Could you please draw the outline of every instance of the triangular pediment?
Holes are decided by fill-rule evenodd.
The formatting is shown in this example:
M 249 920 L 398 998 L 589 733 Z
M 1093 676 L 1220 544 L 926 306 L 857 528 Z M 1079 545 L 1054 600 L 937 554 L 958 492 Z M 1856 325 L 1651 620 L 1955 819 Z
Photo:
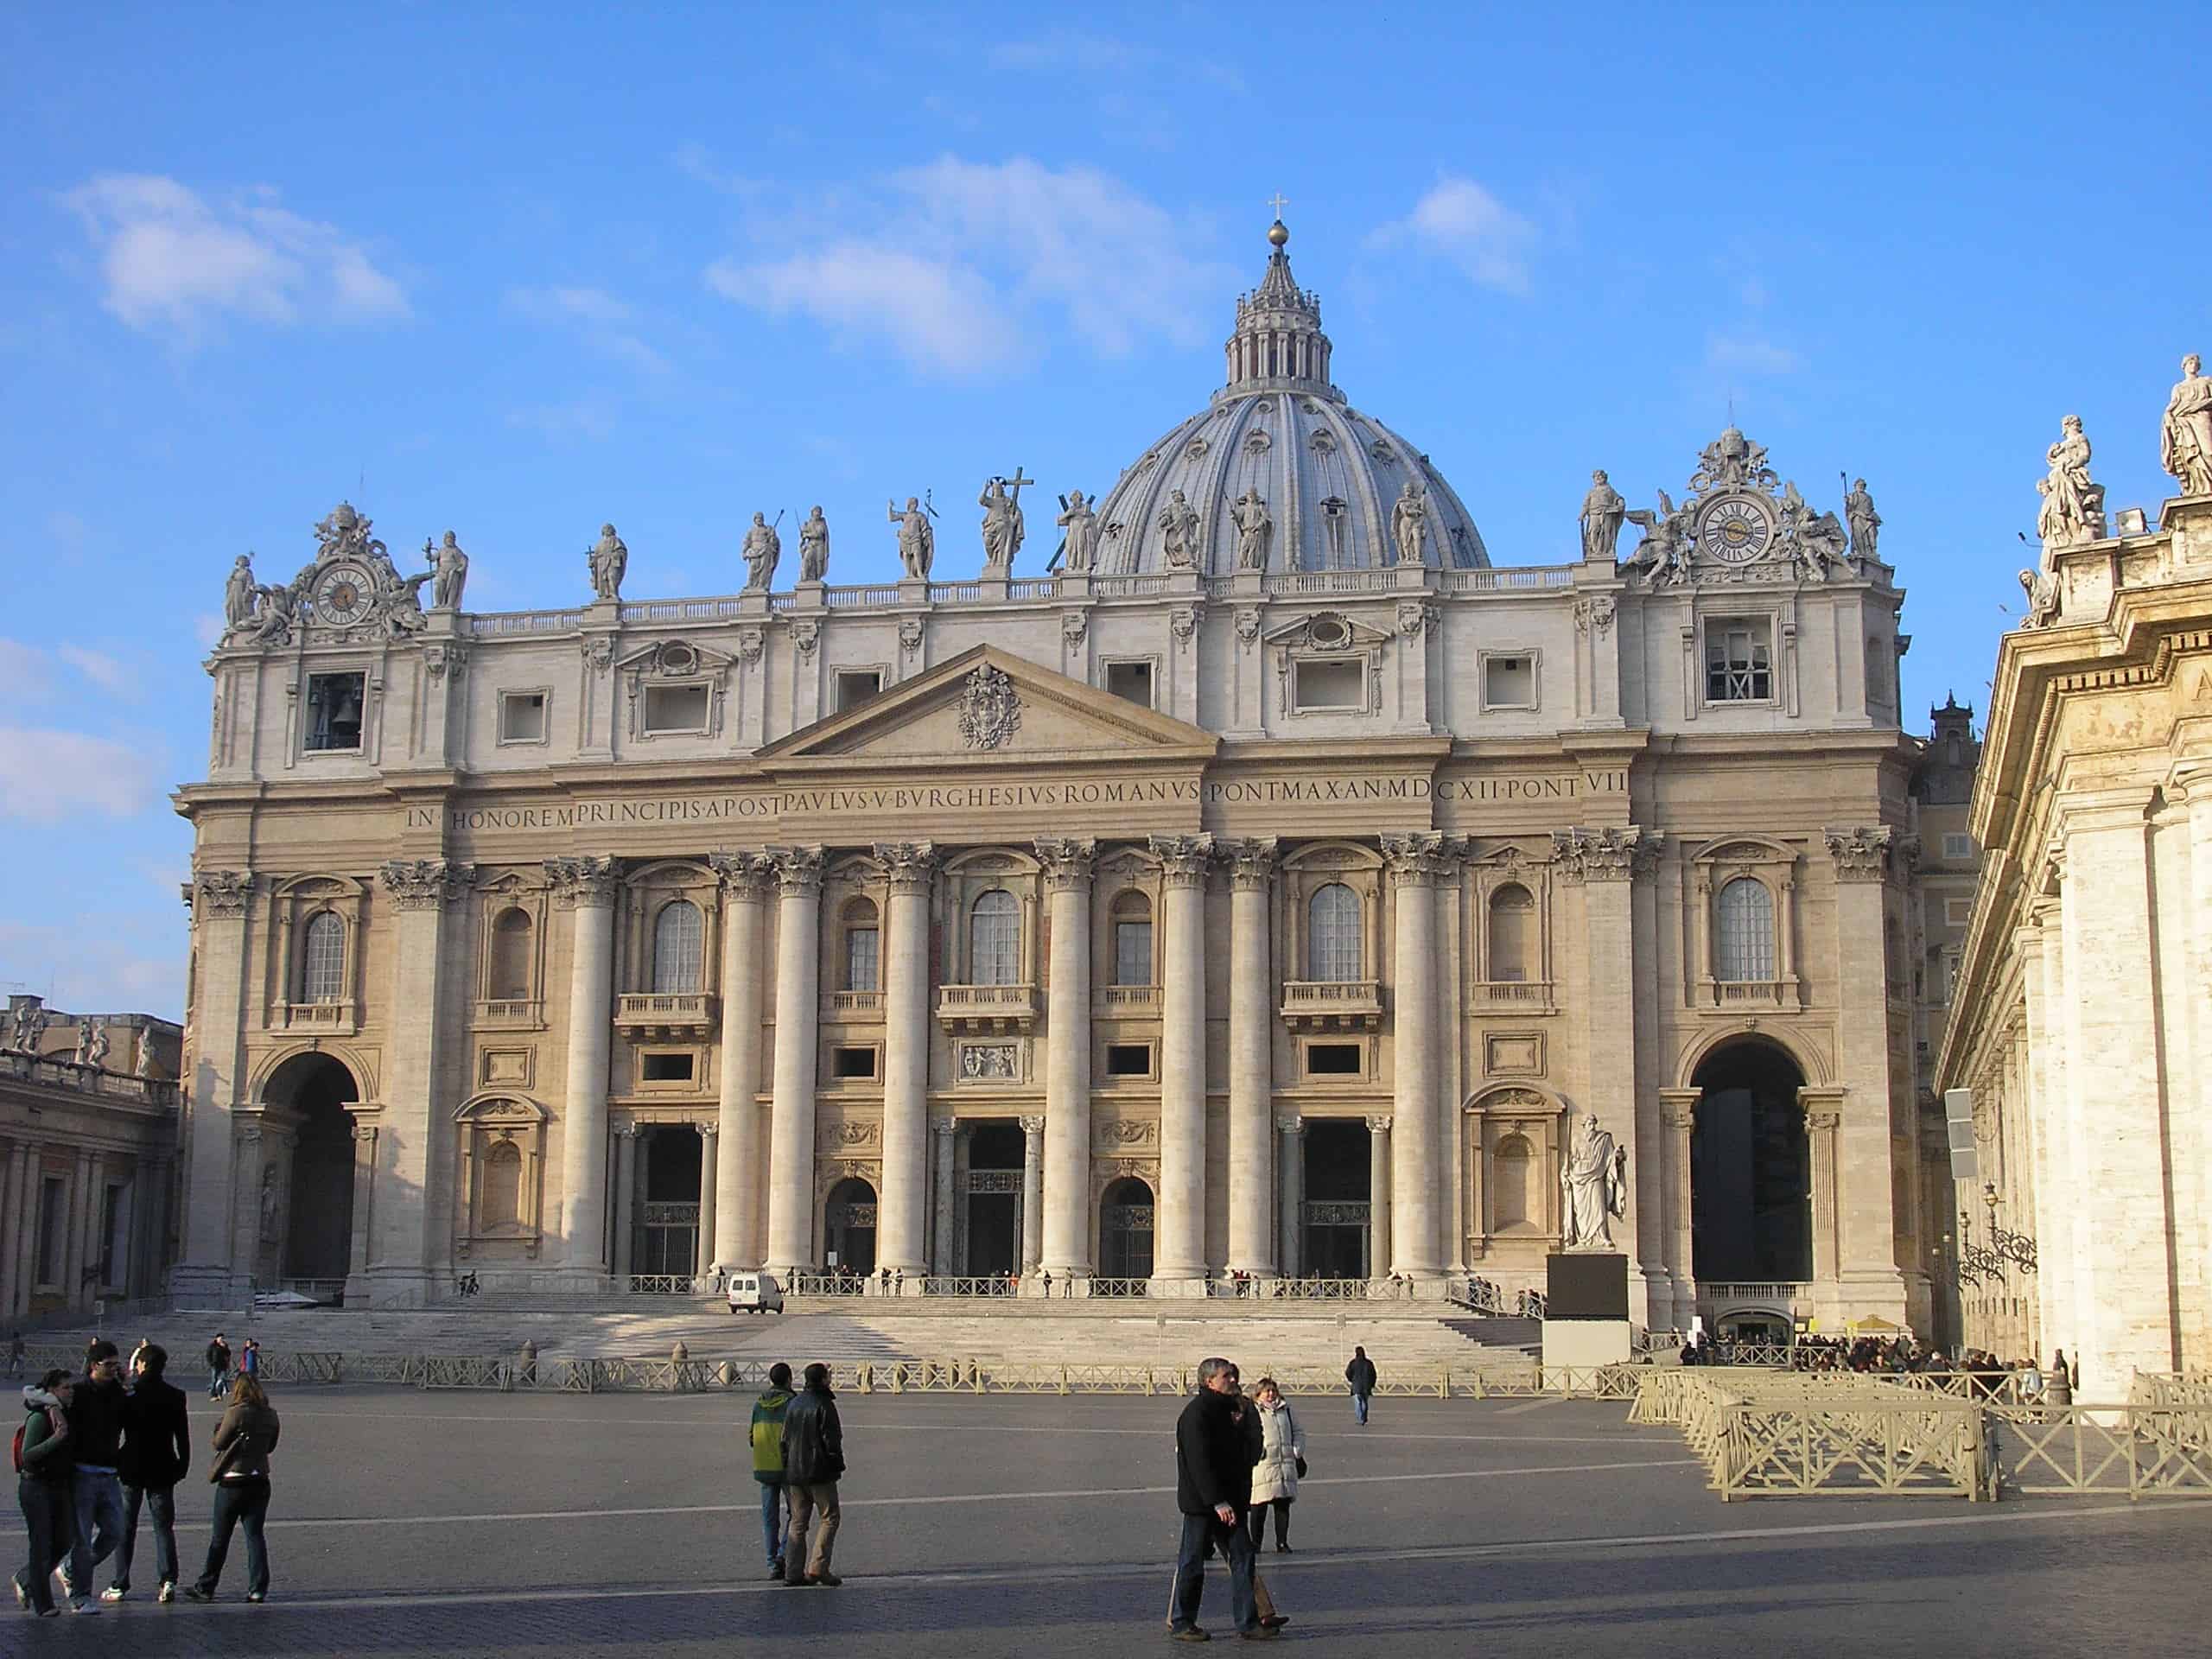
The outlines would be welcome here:
M 1208 758 L 1218 746 L 1216 735 L 989 645 L 981 645 L 854 708 L 803 728 L 759 751 L 760 760 L 779 762 L 964 758 L 979 761 L 1009 756 L 1031 760 L 1135 753 L 1150 758 Z

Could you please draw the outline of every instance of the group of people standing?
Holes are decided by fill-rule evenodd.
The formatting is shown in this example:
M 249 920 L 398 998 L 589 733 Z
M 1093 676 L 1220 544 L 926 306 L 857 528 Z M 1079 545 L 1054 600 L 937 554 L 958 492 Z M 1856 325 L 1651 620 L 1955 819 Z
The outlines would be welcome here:
M 804 1368 L 803 1389 L 793 1392 L 791 1367 L 779 1361 L 769 1369 L 769 1387 L 753 1404 L 750 1427 L 753 1472 L 760 1489 L 768 1579 L 789 1587 L 836 1587 L 843 1582 L 832 1570 L 832 1557 L 841 1520 L 837 1484 L 846 1471 L 842 1433 L 828 1365 L 816 1362 Z
M 1248 1397 L 1242 1391 L 1239 1369 L 1226 1358 L 1209 1357 L 1198 1366 L 1199 1388 L 1179 1417 L 1175 1435 L 1177 1491 L 1181 1530 L 1168 1611 L 1168 1634 L 1174 1640 L 1194 1642 L 1211 1639 L 1198 1624 L 1207 1558 L 1218 1552 L 1229 1567 L 1232 1618 L 1241 1639 L 1275 1640 L 1290 1618 L 1278 1611 L 1255 1561 L 1271 1513 L 1277 1553 L 1289 1553 L 1289 1512 L 1306 1470 L 1302 1427 L 1273 1377 L 1261 1377 Z
M 19 1502 L 29 1534 L 29 1559 L 11 1580 L 19 1606 L 44 1618 L 59 1613 L 52 1580 L 60 1580 L 63 1599 L 77 1615 L 99 1613 L 91 1589 L 99 1567 L 111 1557 L 117 1565 L 99 1602 L 122 1602 L 129 1593 L 141 1512 L 153 1523 L 159 1602 L 172 1603 L 180 1590 L 173 1494 L 192 1465 L 186 1394 L 166 1381 L 167 1351 L 143 1342 L 130 1357 L 127 1380 L 116 1344 L 97 1338 L 88 1345 L 82 1375 L 56 1367 L 22 1391 L 24 1417 L 14 1440 Z M 228 1405 L 214 1431 L 209 1481 L 214 1488 L 212 1534 L 201 1574 L 181 1592 L 189 1601 L 213 1600 L 233 1532 L 242 1527 L 246 1537 L 249 1602 L 266 1599 L 270 1571 L 262 1525 L 270 1501 L 270 1457 L 278 1443 L 279 1421 L 254 1372 L 243 1368 L 228 1376 Z

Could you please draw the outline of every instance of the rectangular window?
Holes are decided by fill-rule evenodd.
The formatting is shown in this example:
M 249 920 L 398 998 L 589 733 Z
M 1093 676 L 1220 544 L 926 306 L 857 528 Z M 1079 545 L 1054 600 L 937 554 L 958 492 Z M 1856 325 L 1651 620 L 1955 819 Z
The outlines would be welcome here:
M 1942 839 L 1942 858 L 1947 861 L 1971 861 L 1975 856 L 1974 844 L 1971 835 L 1948 831 Z
M 1299 712 L 1365 709 L 1365 669 L 1359 659 L 1299 660 L 1294 665 L 1294 704 Z
M 1707 698 L 1709 702 L 1770 701 L 1772 696 L 1770 625 L 1764 619 L 1712 619 L 1706 623 Z
M 837 671 L 836 685 L 836 708 L 840 712 L 855 708 L 880 695 L 882 688 L 882 675 L 880 670 L 846 670 Z
M 1151 1073 L 1151 1046 L 1147 1044 L 1109 1044 L 1106 1049 L 1106 1073 L 1109 1077 L 1146 1077 Z
M 312 752 L 359 751 L 361 747 L 365 700 L 365 675 L 359 672 L 315 674 L 308 677 L 307 748 Z
M 1153 926 L 1149 921 L 1120 921 L 1115 925 L 1115 943 L 1116 951 L 1114 983 L 1122 986 L 1147 986 L 1153 983 Z
M 865 1046 L 838 1046 L 832 1049 L 832 1077 L 840 1079 L 872 1080 L 878 1075 L 877 1058 L 878 1050 L 874 1045 Z
M 855 991 L 874 991 L 879 990 L 880 931 L 876 927 L 857 927 L 848 928 L 846 934 L 846 989 Z
M 536 744 L 544 742 L 546 734 L 547 694 L 541 690 L 502 692 L 499 702 L 498 741 L 504 744 Z
M 1111 694 L 1148 709 L 1154 706 L 1153 664 L 1148 661 L 1108 662 L 1105 669 L 1107 690 Z
M 708 730 L 709 690 L 705 684 L 647 685 L 645 691 L 644 727 L 646 734 L 702 734 Z
M 1483 663 L 1483 705 L 1484 709 L 1533 709 L 1537 706 L 1535 666 L 1533 656 L 1523 654 L 1485 655 Z
M 1314 1076 L 1357 1076 L 1363 1070 L 1362 1045 L 1356 1043 L 1316 1043 L 1308 1044 L 1306 1051 L 1306 1073 Z
M 640 1080 L 650 1083 L 690 1082 L 695 1077 L 695 1056 L 690 1052 L 645 1052 L 640 1056 Z
M 1949 927 L 1962 928 L 1970 925 L 1973 900 L 1969 899 L 1947 899 L 1944 902 L 1945 924 Z
M 40 1205 L 36 1277 L 41 1285 L 59 1285 L 63 1273 L 61 1246 L 66 1222 L 66 1181 L 60 1177 L 46 1177 L 41 1180 Z

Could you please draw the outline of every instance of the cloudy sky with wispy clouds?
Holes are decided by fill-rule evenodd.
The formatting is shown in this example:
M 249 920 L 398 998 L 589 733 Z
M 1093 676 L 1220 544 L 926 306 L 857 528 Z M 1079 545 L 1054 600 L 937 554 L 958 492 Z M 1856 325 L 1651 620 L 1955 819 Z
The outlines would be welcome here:
M 1503 564 L 1567 559 L 1590 467 L 1604 464 L 1633 503 L 1675 489 L 1732 412 L 1817 505 L 1835 505 L 1843 472 L 1871 480 L 1909 601 L 1908 702 L 1981 701 L 2046 443 L 2080 411 L 2114 503 L 2157 503 L 2156 417 L 2183 349 L 2212 347 L 2212 290 L 2195 263 L 2207 206 L 2201 5 L 2028 15 L 2019 7 L 1722 9 L 1268 6 L 642 9 L 13 7 L 0 20 L 9 138 L 0 171 L 0 521 L 10 533 L 0 640 L 0 982 L 78 1007 L 179 1009 L 188 836 L 166 793 L 204 766 L 208 685 L 199 667 L 235 554 L 288 573 L 312 552 L 311 524 L 343 495 L 365 508 L 397 554 L 453 527 L 473 555 L 472 609 L 556 605 L 586 591 L 582 552 L 606 518 L 622 526 L 635 594 L 728 592 L 751 512 L 827 508 L 836 580 L 874 580 L 896 567 L 881 501 L 931 488 L 953 500 L 1019 462 L 1049 489 L 1100 489 L 1214 387 L 1235 294 L 1259 277 L 1270 195 L 1285 194 L 1298 277 L 1322 293 L 1340 385 L 1435 458 Z M 981 558 L 949 537 L 940 563 Z

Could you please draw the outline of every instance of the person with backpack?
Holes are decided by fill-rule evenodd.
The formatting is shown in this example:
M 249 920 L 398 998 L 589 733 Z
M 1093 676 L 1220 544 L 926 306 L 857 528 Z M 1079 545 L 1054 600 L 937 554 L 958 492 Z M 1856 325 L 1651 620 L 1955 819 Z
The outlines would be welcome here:
M 186 1395 L 165 1380 L 167 1350 L 147 1341 L 133 1357 L 134 1383 L 126 1411 L 119 1472 L 124 1497 L 124 1520 L 112 1582 L 102 1593 L 103 1601 L 118 1602 L 127 1596 L 141 1509 L 149 1511 L 154 1533 L 159 1603 L 168 1604 L 175 1600 L 178 1572 L 175 1526 L 174 1489 L 190 1467 L 190 1447 Z
M 208 1398 L 212 1400 L 221 1398 L 227 1386 L 231 1363 L 231 1351 L 222 1332 L 218 1332 L 205 1351 L 205 1358 L 210 1375 Z
M 25 1415 L 14 1436 L 10 1459 L 18 1478 L 18 1499 L 29 1538 L 26 1565 L 13 1575 L 12 1583 L 18 1605 L 41 1617 L 54 1617 L 58 1611 L 52 1592 L 51 1576 L 66 1558 L 74 1534 L 74 1447 L 67 1414 L 74 1394 L 74 1380 L 67 1370 L 57 1368 L 48 1371 L 38 1384 L 22 1389 Z M 73 1611 L 95 1614 L 101 1610 L 93 1603 L 73 1603 Z
M 215 1489 L 208 1553 L 200 1578 L 182 1592 L 189 1601 L 213 1601 L 233 1529 L 243 1526 L 246 1544 L 249 1603 L 265 1601 L 270 1576 L 263 1526 L 270 1499 L 270 1457 L 278 1443 L 281 1424 L 256 1377 L 242 1371 L 233 1382 L 230 1404 L 213 1433 L 213 1446 L 218 1456 L 208 1477 Z
M 1363 1346 L 1356 1346 L 1353 1358 L 1347 1365 L 1344 1374 L 1351 1397 L 1357 1423 L 1363 1427 L 1369 1421 L 1369 1404 L 1377 1382 L 1376 1368 L 1365 1354 Z
M 791 1401 L 792 1372 L 788 1363 L 779 1362 L 771 1366 L 768 1375 L 770 1387 L 756 1400 L 751 1414 L 750 1437 L 753 1479 L 760 1484 L 761 1517 L 768 1569 L 770 1581 L 782 1581 L 786 1577 L 782 1535 L 783 1509 L 785 1496 L 783 1431 L 786 1411 Z

